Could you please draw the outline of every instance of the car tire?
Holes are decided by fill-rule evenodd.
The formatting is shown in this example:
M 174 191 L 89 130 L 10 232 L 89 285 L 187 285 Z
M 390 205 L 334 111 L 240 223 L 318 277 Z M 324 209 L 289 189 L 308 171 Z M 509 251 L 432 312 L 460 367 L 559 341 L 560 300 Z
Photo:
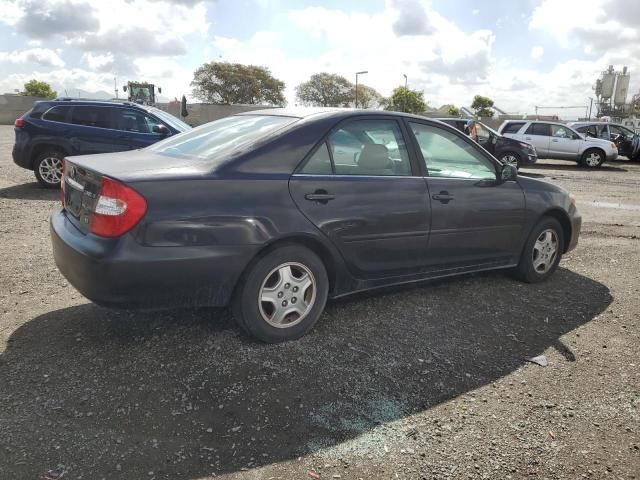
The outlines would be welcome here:
M 601 150 L 597 149 L 587 149 L 583 154 L 580 161 L 580 165 L 587 168 L 597 168 L 601 167 L 605 160 L 605 155 Z
M 55 149 L 47 149 L 38 154 L 34 163 L 34 173 L 37 180 L 43 187 L 52 189 L 59 188 L 62 175 L 62 170 L 64 153 Z
M 556 218 L 549 217 L 543 217 L 536 225 L 531 232 L 524 246 L 519 263 L 514 272 L 517 278 L 528 283 L 537 283 L 545 280 L 555 272 L 561 259 L 565 241 L 562 227 Z
M 501 155 L 499 159 L 502 163 L 509 163 L 513 165 L 518 169 L 519 169 L 522 163 L 522 161 L 520 155 L 514 152 L 506 152 L 502 154 Z
M 324 310 L 329 290 L 329 282 L 325 267 L 321 259 L 312 251 L 299 245 L 289 244 L 277 248 L 258 258 L 248 269 L 241 279 L 233 300 L 233 314 L 240 327 L 251 337 L 267 343 L 277 343 L 297 339 L 311 330 Z

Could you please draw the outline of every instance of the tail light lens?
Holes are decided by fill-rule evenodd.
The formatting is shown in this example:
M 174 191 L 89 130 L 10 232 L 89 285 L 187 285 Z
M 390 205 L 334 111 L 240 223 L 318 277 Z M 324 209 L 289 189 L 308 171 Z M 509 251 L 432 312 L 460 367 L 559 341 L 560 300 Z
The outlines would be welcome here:
M 19 118 L 15 120 L 14 125 L 17 128 L 23 128 L 25 125 L 25 121 L 21 118 Z
M 103 177 L 99 194 L 90 221 L 90 232 L 105 237 L 116 237 L 122 235 L 130 230 L 139 222 L 146 212 L 147 206 L 145 199 L 134 190 L 120 182 L 107 177 Z

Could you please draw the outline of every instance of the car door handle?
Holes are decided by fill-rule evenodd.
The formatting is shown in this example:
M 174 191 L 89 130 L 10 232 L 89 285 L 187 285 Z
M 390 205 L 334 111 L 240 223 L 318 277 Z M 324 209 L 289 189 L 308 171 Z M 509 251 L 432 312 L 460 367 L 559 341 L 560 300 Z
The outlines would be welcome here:
M 323 190 L 318 190 L 317 192 L 305 194 L 305 199 L 311 201 L 316 201 L 322 203 L 326 203 L 331 200 L 335 199 L 335 195 L 327 192 Z
M 525 137 L 526 140 L 531 140 L 531 137 Z
M 432 199 L 440 201 L 441 203 L 445 203 L 445 204 L 454 199 L 455 198 L 446 191 L 442 191 L 438 194 L 436 194 L 432 195 Z
M 550 141 L 555 142 L 556 142 L 556 143 L 560 140 L 556 139 L 553 139 Z

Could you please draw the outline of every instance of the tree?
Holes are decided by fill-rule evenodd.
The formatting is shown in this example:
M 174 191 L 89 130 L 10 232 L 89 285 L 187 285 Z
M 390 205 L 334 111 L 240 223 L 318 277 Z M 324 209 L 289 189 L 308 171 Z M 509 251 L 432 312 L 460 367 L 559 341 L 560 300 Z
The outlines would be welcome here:
M 193 96 L 205 102 L 227 104 L 265 104 L 283 106 L 286 102 L 284 96 L 285 83 L 273 77 L 269 69 L 265 67 L 224 62 L 211 62 L 204 64 L 194 72 L 194 78 L 191 84 L 193 91 Z
M 427 105 L 425 101 L 423 92 L 414 90 L 402 86 L 394 89 L 391 96 L 387 99 L 385 108 L 386 110 L 401 111 L 413 113 L 418 113 L 426 111 Z
M 337 107 L 345 107 L 350 105 L 354 100 L 353 84 L 343 77 L 339 75 L 326 73 L 313 74 L 308 81 L 302 83 L 296 87 L 296 96 L 300 103 L 308 106 Z M 360 93 L 360 85 L 358 88 Z
M 481 117 L 493 117 L 494 113 L 490 108 L 494 106 L 494 101 L 489 98 L 480 95 L 476 95 L 473 100 L 471 107 L 475 112 L 476 116 Z
M 47 82 L 39 81 L 33 79 L 28 82 L 24 84 L 24 89 L 21 93 L 21 95 L 30 96 L 53 99 L 57 97 L 57 93 Z
M 363 84 L 358 84 L 357 107 L 365 109 L 378 107 L 384 102 L 384 98 L 381 94 L 371 87 Z M 353 97 L 355 103 L 355 87 L 354 85 Z
M 459 117 L 460 115 L 460 109 L 452 105 L 447 109 L 447 113 L 452 116 Z

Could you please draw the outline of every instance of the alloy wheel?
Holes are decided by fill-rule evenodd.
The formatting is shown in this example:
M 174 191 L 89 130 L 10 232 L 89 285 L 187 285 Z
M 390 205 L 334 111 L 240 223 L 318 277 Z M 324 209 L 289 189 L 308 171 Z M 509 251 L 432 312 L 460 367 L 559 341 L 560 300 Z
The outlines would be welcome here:
M 552 229 L 545 229 L 538 237 L 533 247 L 532 256 L 532 261 L 534 269 L 538 274 L 542 275 L 548 272 L 553 266 L 558 254 L 559 244 L 557 233 Z
M 600 156 L 598 153 L 592 152 L 590 154 L 585 157 L 585 162 L 587 166 L 591 167 L 595 167 L 599 165 L 600 163 Z
M 308 314 L 315 302 L 317 289 L 315 277 L 309 268 L 300 263 L 288 262 L 277 266 L 267 275 L 260 288 L 258 302 L 260 312 L 264 320 L 270 325 L 277 328 L 289 328 L 301 322 Z
M 517 168 L 518 164 L 518 160 L 514 155 L 510 154 L 507 154 L 501 157 L 501 161 L 506 164 L 510 164 Z
M 61 182 L 62 174 L 62 166 L 63 168 L 62 160 L 59 158 L 51 156 L 52 157 L 46 157 L 39 162 L 38 169 L 40 176 L 45 182 L 53 185 Z

